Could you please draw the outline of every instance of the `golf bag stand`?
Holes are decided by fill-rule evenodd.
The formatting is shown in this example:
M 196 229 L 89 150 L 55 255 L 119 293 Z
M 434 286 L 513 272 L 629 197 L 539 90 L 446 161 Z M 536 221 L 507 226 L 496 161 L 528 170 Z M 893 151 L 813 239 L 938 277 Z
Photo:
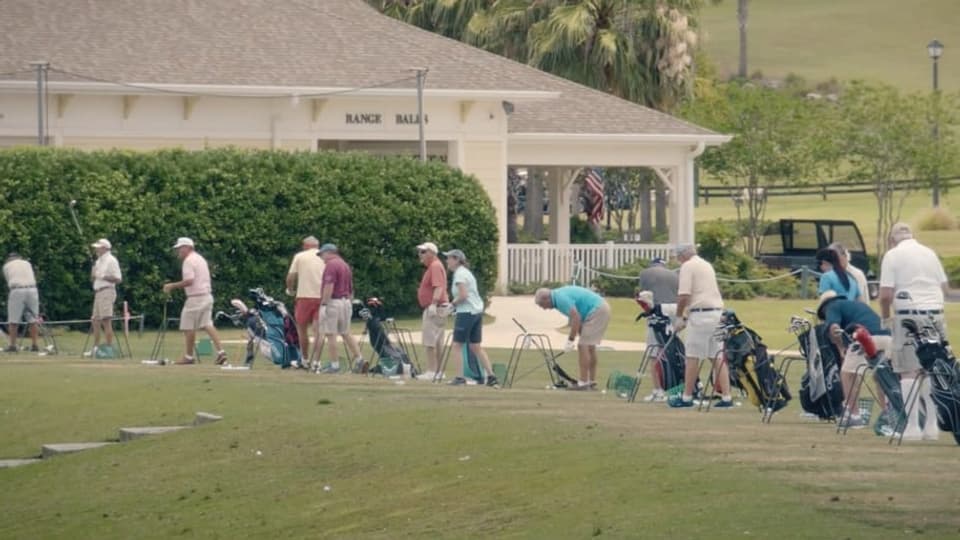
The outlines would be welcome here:
M 636 381 L 627 398 L 627 402 L 631 403 L 635 402 L 637 396 L 644 376 L 652 359 L 658 362 L 662 361 L 661 357 L 665 349 L 664 345 L 656 344 L 651 344 L 646 347 L 642 356 L 640 364 L 637 371 Z
M 388 334 L 394 335 L 398 345 L 413 363 L 418 373 L 422 373 L 422 370 L 415 344 L 412 332 L 409 328 L 399 327 L 394 318 L 388 318 L 384 320 Z
M 523 352 L 533 346 L 541 353 L 546 368 L 550 377 L 553 388 L 565 388 L 577 384 L 577 380 L 566 373 L 556 361 L 564 352 L 554 353 L 551 341 L 547 334 L 530 334 L 525 327 L 514 318 L 513 322 L 520 328 L 521 333 L 516 336 L 507 367 L 505 379 L 502 384 L 502 388 L 510 388 L 518 378 L 516 374 Z M 535 366 L 533 369 L 521 374 L 520 379 L 533 372 L 539 366 Z
M 156 365 L 165 365 L 169 360 L 163 357 L 163 353 L 165 338 L 169 323 L 175 319 L 168 318 L 168 306 L 172 300 L 168 298 L 163 302 L 161 321 L 150 355 L 147 359 L 140 363 Z
M 464 378 L 475 381 L 480 385 L 486 380 L 486 376 L 493 375 L 484 373 L 477 357 L 473 352 L 467 349 L 467 359 L 466 363 L 463 367 Z M 440 382 L 444 376 L 449 359 L 452 352 L 453 340 L 453 334 L 452 332 L 447 335 L 441 354 L 439 368 L 434 377 L 433 382 Z M 464 342 L 463 347 L 468 348 L 468 344 Z

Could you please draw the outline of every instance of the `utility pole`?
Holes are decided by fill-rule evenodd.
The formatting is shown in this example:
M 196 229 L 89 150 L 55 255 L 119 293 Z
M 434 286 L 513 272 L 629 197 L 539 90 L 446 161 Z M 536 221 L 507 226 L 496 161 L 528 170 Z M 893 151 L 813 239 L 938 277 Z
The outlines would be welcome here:
M 38 134 L 38 144 L 45 147 L 47 138 L 46 129 L 46 118 L 47 114 L 46 107 L 46 89 L 47 71 L 49 67 L 49 63 L 45 61 L 30 62 L 31 67 L 36 70 L 37 89 Z
M 426 68 L 415 68 L 417 80 L 417 102 L 419 137 L 419 157 L 422 162 L 427 161 L 427 156 L 424 126 L 425 122 L 423 106 L 423 94 L 425 79 L 428 69 Z

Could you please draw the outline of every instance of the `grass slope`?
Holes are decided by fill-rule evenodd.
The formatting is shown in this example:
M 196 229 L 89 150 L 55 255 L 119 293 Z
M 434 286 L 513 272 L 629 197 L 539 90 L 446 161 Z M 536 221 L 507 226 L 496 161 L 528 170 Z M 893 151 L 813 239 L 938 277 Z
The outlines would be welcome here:
M 750 74 L 760 69 L 766 77 L 782 77 L 790 73 L 797 73 L 814 83 L 835 77 L 840 80 L 865 79 L 889 83 L 906 90 L 929 90 L 931 86 L 931 62 L 927 56 L 926 44 L 936 37 L 946 45 L 941 62 L 940 87 L 951 92 L 960 89 L 960 43 L 950 39 L 956 35 L 956 24 L 960 17 L 960 3 L 953 0 L 764 0 L 750 0 L 748 35 L 748 66 Z M 737 0 L 724 0 L 721 4 L 704 8 L 701 18 L 705 34 L 704 45 L 709 56 L 725 74 L 736 73 L 738 62 Z

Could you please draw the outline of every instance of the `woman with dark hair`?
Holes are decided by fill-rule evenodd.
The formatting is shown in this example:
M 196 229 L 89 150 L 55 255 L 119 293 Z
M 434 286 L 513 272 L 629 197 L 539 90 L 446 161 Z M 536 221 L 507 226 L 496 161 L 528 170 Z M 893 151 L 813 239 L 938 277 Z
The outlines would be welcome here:
M 860 291 L 856 281 L 842 266 L 837 251 L 827 248 L 817 252 L 816 259 L 819 269 L 823 274 L 820 278 L 818 289 L 820 295 L 829 290 L 835 291 L 838 295 L 853 301 L 860 297 Z

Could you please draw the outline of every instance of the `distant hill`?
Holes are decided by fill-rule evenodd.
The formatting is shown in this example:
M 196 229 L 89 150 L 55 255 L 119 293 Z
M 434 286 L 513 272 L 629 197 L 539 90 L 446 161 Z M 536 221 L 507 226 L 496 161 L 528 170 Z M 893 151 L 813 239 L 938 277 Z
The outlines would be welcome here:
M 751 0 L 748 27 L 748 68 L 750 73 L 760 70 L 766 78 L 781 78 L 793 72 L 814 83 L 834 77 L 840 80 L 863 79 L 887 82 L 906 90 L 927 90 L 931 88 L 931 62 L 927 56 L 926 45 L 933 37 L 945 44 L 945 52 L 940 61 L 940 88 L 949 91 L 960 91 L 960 0 Z M 706 7 L 701 15 L 705 49 L 722 74 L 736 73 L 738 58 L 737 0 L 724 0 L 720 5 Z

